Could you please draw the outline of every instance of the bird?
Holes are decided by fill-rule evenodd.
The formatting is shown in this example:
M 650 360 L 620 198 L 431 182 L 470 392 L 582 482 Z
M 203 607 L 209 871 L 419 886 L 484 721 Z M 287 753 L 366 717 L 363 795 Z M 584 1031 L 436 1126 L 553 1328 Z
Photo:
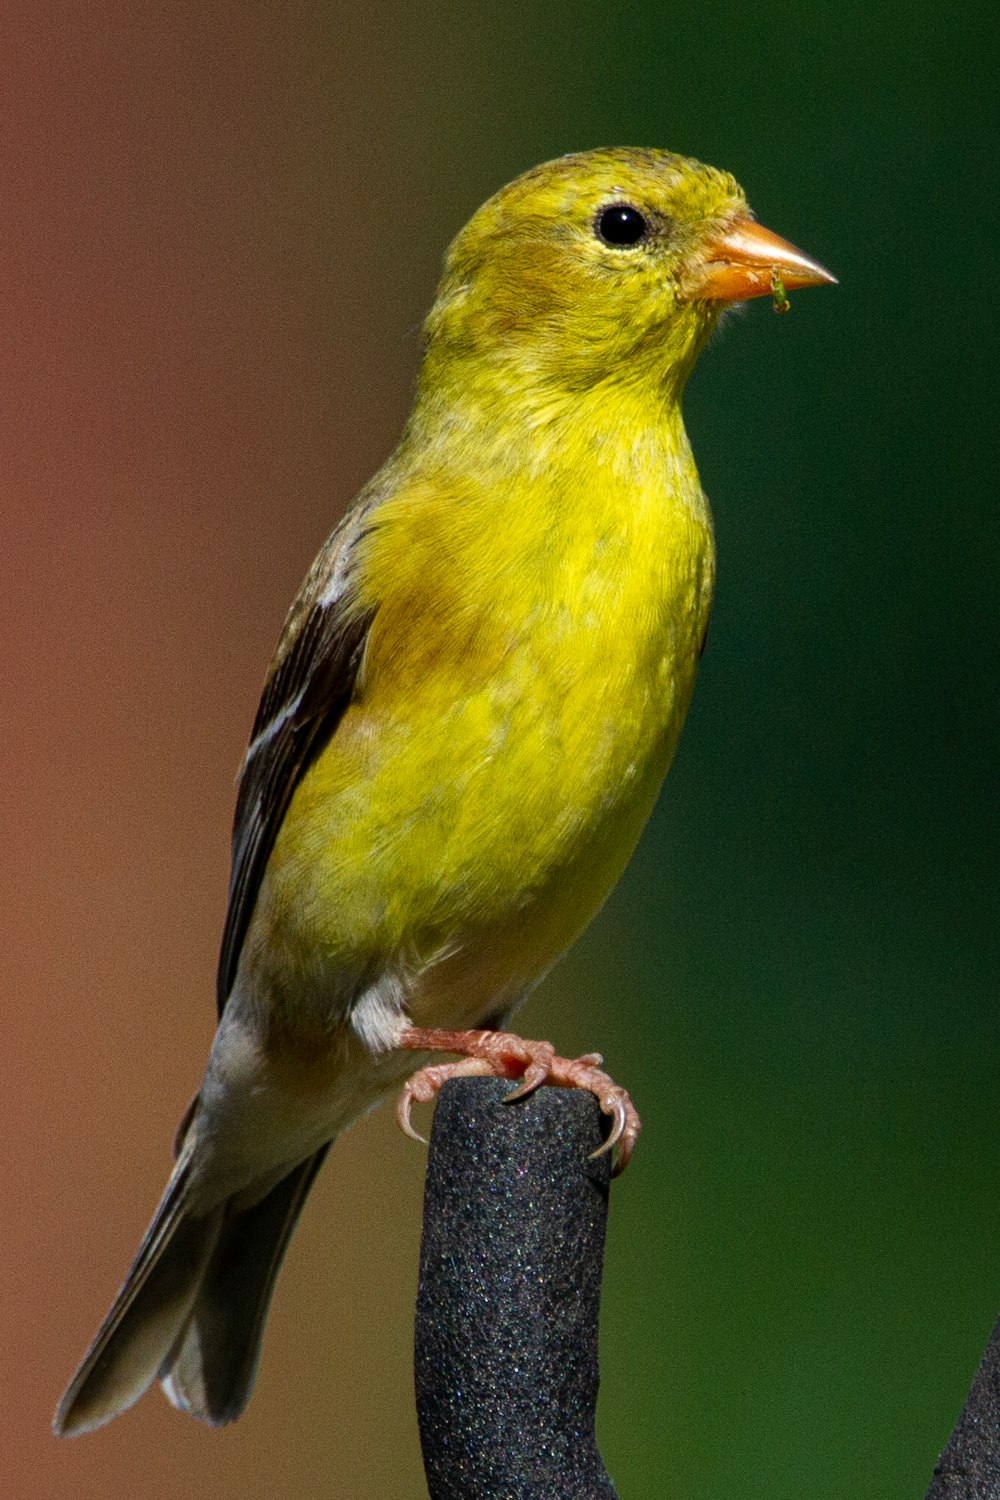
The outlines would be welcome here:
M 308 573 L 280 634 L 239 776 L 217 990 L 219 1020 L 202 1081 L 177 1133 L 173 1172 L 125 1281 L 54 1415 L 57 1434 L 94 1430 L 132 1405 L 156 1378 L 173 1406 L 215 1427 L 239 1416 L 251 1394 L 270 1297 L 285 1248 L 332 1140 L 357 1117 L 400 1088 L 400 1123 L 450 1076 L 479 1072 L 520 1079 L 519 1096 L 545 1083 L 590 1089 L 608 1115 L 622 1165 L 639 1131 L 637 1111 L 594 1054 L 570 1060 L 503 1027 L 599 909 L 631 855 L 673 756 L 705 641 L 715 572 L 712 524 L 679 406 L 686 378 L 725 307 L 741 302 L 834 281 L 818 262 L 758 223 L 732 175 L 661 149 L 611 148 L 570 154 L 527 171 L 483 204 L 452 242 L 424 329 L 414 403 L 397 448 L 335 526 Z

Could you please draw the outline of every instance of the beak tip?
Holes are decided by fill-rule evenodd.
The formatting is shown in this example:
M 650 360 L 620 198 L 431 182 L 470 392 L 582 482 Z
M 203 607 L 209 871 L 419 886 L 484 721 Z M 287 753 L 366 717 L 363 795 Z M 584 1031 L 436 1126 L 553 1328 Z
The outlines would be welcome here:
M 794 272 L 785 278 L 787 285 L 800 287 L 829 285 L 834 286 L 839 284 L 838 279 L 824 267 L 816 263 L 811 271 L 803 271 L 797 278 Z
M 814 260 L 811 264 L 813 272 L 814 284 L 819 285 L 839 285 L 839 279 L 824 266 Z

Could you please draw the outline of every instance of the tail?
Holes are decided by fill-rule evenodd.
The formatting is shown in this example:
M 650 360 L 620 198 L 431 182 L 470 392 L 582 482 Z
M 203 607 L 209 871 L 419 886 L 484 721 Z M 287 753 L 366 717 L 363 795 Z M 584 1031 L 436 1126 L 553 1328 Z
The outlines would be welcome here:
M 221 1230 L 197 1291 L 192 1311 L 158 1371 L 167 1398 L 178 1408 L 211 1425 L 222 1425 L 238 1418 L 249 1400 L 256 1372 L 266 1317 L 278 1270 L 311 1187 L 329 1148 L 328 1143 L 290 1172 L 257 1205 L 239 1212 L 225 1210 Z
M 252 1389 L 267 1310 L 284 1252 L 328 1146 L 298 1165 L 257 1204 L 240 1212 L 225 1203 L 204 1216 L 191 1215 L 185 1205 L 194 1149 L 194 1132 L 188 1132 L 168 1185 L 124 1283 L 56 1411 L 52 1427 L 58 1435 L 73 1435 L 96 1429 L 132 1405 L 157 1376 L 174 1406 L 213 1426 L 231 1421 L 243 1411 Z

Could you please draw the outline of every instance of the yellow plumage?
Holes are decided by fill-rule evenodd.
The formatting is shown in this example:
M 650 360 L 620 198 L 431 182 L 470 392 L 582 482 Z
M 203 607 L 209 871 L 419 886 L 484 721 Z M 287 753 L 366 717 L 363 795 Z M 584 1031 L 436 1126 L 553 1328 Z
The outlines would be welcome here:
M 404 479 L 376 513 L 358 556 L 358 597 L 378 607 L 365 655 L 363 688 L 327 749 L 303 777 L 278 834 L 262 890 L 269 923 L 262 946 L 301 947 L 323 965 L 348 953 L 426 958 L 457 948 L 445 965 L 462 1013 L 410 1010 L 418 1024 L 456 1025 L 481 1013 L 484 995 L 517 992 L 542 974 L 590 918 L 624 865 L 664 774 L 687 706 L 710 601 L 714 559 L 709 518 L 679 430 L 661 431 L 659 461 L 623 485 L 611 453 L 595 454 L 586 425 L 568 433 L 563 423 L 557 452 L 535 478 L 508 472 L 503 486 Z M 493 946 L 494 974 L 477 973 L 475 990 L 462 982 L 465 962 L 477 966 L 481 937 L 510 923 L 508 943 Z M 575 479 L 587 501 L 584 509 L 565 503 Z
M 664 152 L 616 150 L 570 157 L 534 170 L 489 200 L 454 241 L 429 319 L 415 405 L 399 448 L 338 527 L 311 570 L 280 639 L 240 780 L 229 907 L 219 969 L 220 1024 L 198 1098 L 183 1127 L 176 1171 L 126 1283 L 58 1410 L 58 1430 L 87 1430 L 129 1405 L 157 1373 L 173 1403 L 212 1423 L 237 1416 L 249 1394 L 264 1315 L 280 1256 L 330 1138 L 410 1070 L 410 1028 L 468 1028 L 511 1012 L 591 918 L 620 874 L 647 817 L 678 740 L 707 626 L 714 572 L 711 523 L 680 417 L 679 394 L 723 301 L 767 291 L 776 270 L 787 288 L 831 278 L 802 254 L 754 224 L 731 177 Z

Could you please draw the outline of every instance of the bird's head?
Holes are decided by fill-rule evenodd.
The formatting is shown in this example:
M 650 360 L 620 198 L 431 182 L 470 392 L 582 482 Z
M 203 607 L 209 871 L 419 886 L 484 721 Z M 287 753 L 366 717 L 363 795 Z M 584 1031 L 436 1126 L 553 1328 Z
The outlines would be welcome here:
M 755 222 L 741 188 L 730 175 L 679 156 L 656 150 L 618 148 L 570 155 L 528 171 L 485 203 L 456 237 L 449 250 L 437 299 L 425 325 L 427 354 L 437 379 L 446 372 L 482 384 L 539 394 L 578 393 L 609 381 L 637 385 L 671 398 L 678 393 L 704 341 L 725 304 L 784 288 L 831 282 L 834 278 L 814 261 Z

